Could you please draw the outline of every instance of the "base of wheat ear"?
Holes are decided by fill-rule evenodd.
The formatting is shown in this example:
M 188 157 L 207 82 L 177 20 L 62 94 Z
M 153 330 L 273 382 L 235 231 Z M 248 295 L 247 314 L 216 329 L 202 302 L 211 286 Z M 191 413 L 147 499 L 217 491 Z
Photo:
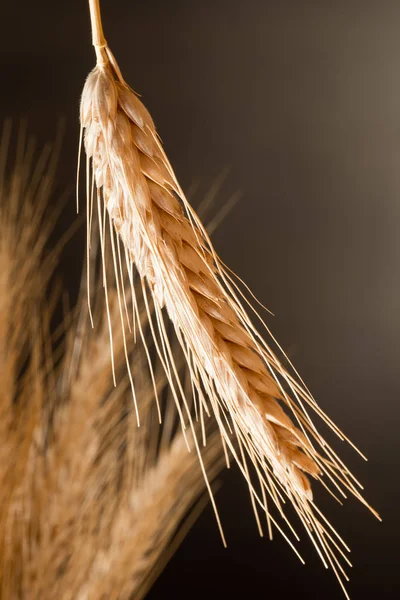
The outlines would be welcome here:
M 248 483 L 255 514 L 258 506 L 266 513 L 270 532 L 272 523 L 280 530 L 267 505 L 268 496 L 289 527 L 281 506 L 285 497 L 290 500 L 326 566 L 330 565 L 340 581 L 347 578 L 338 557 L 348 562 L 342 547 L 347 548 L 313 502 L 309 475 L 344 497 L 347 489 L 366 505 L 358 490 L 359 484 L 317 430 L 308 413 L 310 409 L 325 421 L 341 439 L 347 439 L 323 413 L 294 370 L 290 373 L 254 327 L 245 309 L 245 297 L 235 277 L 220 261 L 200 220 L 186 199 L 163 149 L 150 115 L 137 96 L 124 81 L 115 59 L 107 45 L 102 32 L 98 2 L 90 0 L 93 38 L 98 64 L 87 78 L 82 95 L 80 115 L 89 170 L 87 184 L 89 220 L 96 204 L 104 237 L 106 214 L 110 219 L 116 277 L 122 278 L 123 265 L 130 274 L 134 265 L 140 276 L 145 301 L 154 303 L 155 315 L 153 328 L 154 342 L 170 383 L 184 428 L 191 423 L 175 366 L 164 318 L 166 312 L 173 325 L 189 366 L 199 419 L 211 412 L 217 421 L 224 444 L 235 458 Z M 249 473 L 249 461 L 258 483 L 256 488 Z M 129 327 L 128 312 L 121 310 L 121 317 Z

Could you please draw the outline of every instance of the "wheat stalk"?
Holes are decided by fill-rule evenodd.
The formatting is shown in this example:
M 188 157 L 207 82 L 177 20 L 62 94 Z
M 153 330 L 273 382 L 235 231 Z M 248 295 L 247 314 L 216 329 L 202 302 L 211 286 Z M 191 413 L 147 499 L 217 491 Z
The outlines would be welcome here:
M 51 209 L 48 215 L 44 214 L 50 195 L 58 151 L 47 144 L 37 158 L 34 139 L 27 137 L 26 127 L 22 122 L 17 139 L 14 164 L 10 164 L 8 148 L 12 142 L 11 121 L 5 121 L 0 142 L 0 459 L 0 589 L 3 598 L 14 598 L 22 587 L 23 562 L 27 556 L 28 539 L 36 536 L 39 527 L 38 512 L 41 501 L 41 475 L 36 469 L 43 443 L 45 401 L 46 391 L 44 372 L 46 368 L 46 348 L 42 343 L 42 336 L 48 325 L 46 310 L 42 315 L 44 292 L 55 263 L 56 253 L 44 258 L 44 247 L 56 215 Z
M 49 293 L 49 283 L 59 251 L 45 252 L 56 216 L 49 208 L 57 152 L 51 152 L 48 146 L 37 159 L 32 139 L 27 138 L 23 128 L 18 137 L 16 165 L 11 165 L 7 157 L 11 131 L 10 123 L 6 123 L 0 147 L 0 533 L 0 597 L 12 600 L 63 600 L 143 597 L 158 575 L 203 506 L 204 482 L 196 455 L 188 452 L 185 436 L 176 424 L 176 410 L 165 396 L 166 379 L 163 372 L 155 372 L 164 424 L 160 428 L 152 381 L 147 371 L 147 355 L 139 347 L 127 353 L 141 408 L 141 428 L 137 427 L 126 371 L 124 335 L 120 323 L 118 294 L 110 272 L 108 280 L 108 307 L 97 301 L 93 311 L 96 332 L 88 326 L 85 283 L 83 283 L 75 314 L 67 311 L 64 322 L 56 336 L 48 323 L 61 293 Z M 211 428 L 209 442 L 201 455 L 212 480 L 223 466 L 220 438 Z M 110 323 L 113 330 L 114 367 L 120 379 L 114 389 L 109 357 L 108 340 Z M 140 326 L 145 339 L 148 335 L 147 312 L 139 305 Z
M 102 201 L 112 223 L 110 234 L 113 244 L 117 279 L 121 270 L 121 241 L 128 271 L 135 265 L 140 276 L 145 301 L 149 291 L 155 307 L 154 340 L 178 405 L 186 402 L 174 370 L 174 360 L 164 322 L 164 307 L 173 324 L 191 372 L 193 388 L 200 409 L 213 411 L 225 445 L 231 450 L 249 484 L 254 507 L 259 504 L 266 513 L 270 524 L 273 519 L 267 506 L 266 491 L 283 516 L 282 499 L 286 495 L 292 503 L 326 566 L 331 564 L 340 582 L 347 577 L 337 557 L 342 543 L 313 503 L 309 476 L 321 480 L 322 474 L 344 497 L 346 488 L 364 503 L 355 479 L 317 430 L 307 411 L 311 409 L 328 424 L 341 439 L 347 439 L 322 411 L 297 375 L 290 374 L 276 354 L 255 329 L 242 302 L 243 295 L 235 278 L 218 257 L 201 222 L 185 197 L 163 149 L 150 115 L 137 96 L 126 83 L 104 37 L 98 0 L 89 0 L 97 65 L 87 78 L 82 95 L 80 115 L 86 153 L 92 177 L 88 174 L 88 215 L 97 205 L 101 228 L 105 229 L 106 217 Z M 261 491 L 257 492 L 251 481 L 247 464 L 249 460 L 255 468 Z M 183 428 L 190 422 L 189 411 L 181 416 Z M 238 443 L 238 450 L 232 442 L 232 432 Z
M 137 428 L 135 412 L 132 406 L 127 376 L 120 378 L 117 387 L 113 388 L 108 351 L 108 321 L 103 308 L 100 323 L 96 323 L 96 332 L 84 332 L 85 341 L 76 374 L 72 374 L 66 395 L 56 413 L 51 432 L 52 440 L 46 453 L 46 512 L 42 514 L 39 546 L 26 567 L 28 574 L 25 596 L 36 599 L 57 598 L 64 600 L 108 598 L 142 598 L 154 581 L 174 545 L 175 535 L 189 510 L 203 492 L 204 482 L 194 454 L 189 452 L 182 432 L 171 433 L 166 423 L 175 417 L 171 408 L 165 408 L 166 421 L 160 431 L 151 380 L 145 375 L 146 359 L 136 350 L 132 373 L 141 407 L 141 427 Z M 115 365 L 118 373 L 124 364 L 123 337 L 118 332 L 119 313 L 116 292 L 110 286 L 109 293 L 111 322 L 114 326 Z M 220 445 L 214 432 L 203 456 L 210 477 L 214 478 L 222 466 Z M 71 357 L 75 351 L 72 346 L 65 358 L 63 377 L 70 371 Z M 158 393 L 165 387 L 165 377 L 158 377 Z

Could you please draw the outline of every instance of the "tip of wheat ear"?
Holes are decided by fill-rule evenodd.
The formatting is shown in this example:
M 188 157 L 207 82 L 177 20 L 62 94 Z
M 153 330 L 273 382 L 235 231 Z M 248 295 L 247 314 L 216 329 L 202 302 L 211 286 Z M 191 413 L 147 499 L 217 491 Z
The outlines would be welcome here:
M 289 498 L 325 563 L 332 566 L 339 578 L 345 577 L 335 552 L 339 544 L 313 503 L 309 475 L 317 479 L 323 474 L 342 495 L 344 487 L 362 500 L 352 475 L 317 431 L 307 411 L 311 409 L 342 437 L 337 427 L 325 416 L 301 381 L 285 369 L 276 355 L 253 326 L 242 301 L 244 297 L 235 279 L 220 261 L 202 224 L 186 199 L 162 147 L 150 114 L 136 95 L 125 83 L 109 61 L 90 72 L 81 99 L 81 124 L 84 129 L 85 150 L 92 170 L 92 185 L 88 176 L 88 213 L 92 214 L 93 204 L 97 204 L 100 221 L 105 230 L 106 209 L 116 234 L 116 248 L 122 246 L 129 270 L 134 264 L 141 278 L 144 297 L 150 292 L 155 308 L 154 340 L 179 406 L 181 398 L 162 310 L 166 309 L 188 362 L 201 415 L 211 409 L 218 423 L 224 444 L 231 450 L 249 484 L 254 506 L 258 503 L 274 523 L 266 503 L 266 491 L 282 515 L 283 494 Z M 249 459 L 256 472 L 261 493 L 251 483 L 248 466 Z M 190 417 L 182 413 L 183 422 Z

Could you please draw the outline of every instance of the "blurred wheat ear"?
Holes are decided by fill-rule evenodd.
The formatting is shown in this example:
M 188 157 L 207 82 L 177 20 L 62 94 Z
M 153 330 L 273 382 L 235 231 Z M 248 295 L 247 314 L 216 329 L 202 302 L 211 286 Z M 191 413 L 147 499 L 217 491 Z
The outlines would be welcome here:
M 87 213 L 89 217 L 88 233 L 93 212 L 98 212 L 102 246 L 106 231 L 110 237 L 116 277 L 122 297 L 125 289 L 122 273 L 124 264 L 129 274 L 136 268 L 141 280 L 144 301 L 154 303 L 154 316 L 149 315 L 155 346 L 166 373 L 180 416 L 183 430 L 191 429 L 192 421 L 176 371 L 174 353 L 170 351 L 171 336 L 164 321 L 166 313 L 172 322 L 191 374 L 193 390 L 200 413 L 213 413 L 225 445 L 230 449 L 248 483 L 255 513 L 261 530 L 256 506 L 266 513 L 270 535 L 274 524 L 280 530 L 266 501 L 269 497 L 282 517 L 284 497 L 289 499 L 325 565 L 332 567 L 340 582 L 347 577 L 341 563 L 348 561 L 343 551 L 348 549 L 314 504 L 310 477 L 318 480 L 332 492 L 346 497 L 347 490 L 366 505 L 359 491 L 361 486 L 318 431 L 308 411 L 314 411 L 340 439 L 347 439 L 319 407 L 294 369 L 284 368 L 281 347 L 275 351 L 262 338 L 252 323 L 242 300 L 245 296 L 231 271 L 219 259 L 200 220 L 186 199 L 164 151 L 150 115 L 138 97 L 127 85 L 104 37 L 98 0 L 89 0 L 93 39 L 98 63 L 86 80 L 81 99 L 81 125 L 84 132 L 84 146 L 91 171 L 88 175 Z M 249 461 L 256 473 L 257 488 L 249 474 Z M 121 322 L 129 326 L 121 309 Z
M 196 455 L 186 447 L 194 442 L 176 426 L 176 411 L 170 399 L 163 370 L 155 373 L 158 408 L 145 352 L 138 349 L 128 351 L 121 326 L 117 290 L 110 277 L 108 281 L 108 308 L 97 299 L 92 312 L 97 329 L 92 330 L 88 322 L 85 282 L 83 278 L 76 310 L 67 314 L 56 332 L 51 326 L 51 317 L 62 293 L 53 286 L 53 276 L 59 250 L 48 251 L 50 233 L 57 215 L 48 208 L 53 188 L 56 160 L 49 146 L 40 154 L 35 152 L 34 141 L 21 129 L 16 145 L 16 159 L 14 164 L 8 152 L 12 125 L 5 123 L 0 152 L 0 566 L 0 597 L 9 600 L 23 599 L 36 600 L 84 600 L 143 598 L 196 517 L 204 504 L 204 480 Z M 210 478 L 214 478 L 223 466 L 219 435 L 208 428 L 209 435 L 202 456 Z M 125 364 L 126 358 L 132 366 L 132 377 L 140 407 L 141 427 L 138 428 Z M 114 387 L 109 358 L 109 325 L 113 328 L 114 367 L 119 383 Z M 147 312 L 139 307 L 140 328 L 145 339 L 149 328 Z M 163 427 L 159 426 L 159 411 L 163 418 Z M 92 253 L 93 270 L 97 264 Z

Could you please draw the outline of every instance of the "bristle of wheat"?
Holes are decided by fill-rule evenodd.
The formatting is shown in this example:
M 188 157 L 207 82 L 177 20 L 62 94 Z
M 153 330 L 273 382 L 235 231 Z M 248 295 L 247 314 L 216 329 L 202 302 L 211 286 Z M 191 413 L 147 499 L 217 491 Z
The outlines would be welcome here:
M 240 290 L 231 273 L 218 258 L 205 229 L 180 187 L 162 147 L 150 115 L 134 92 L 125 83 L 114 65 L 105 60 L 90 73 L 83 90 L 80 113 L 86 153 L 93 173 L 98 196 L 102 199 L 128 258 L 130 268 L 135 266 L 143 282 L 143 294 L 150 292 L 157 318 L 152 330 L 155 344 L 173 393 L 178 410 L 187 403 L 177 376 L 164 319 L 166 311 L 173 324 L 191 372 L 193 389 L 204 405 L 213 410 L 224 443 L 234 456 L 249 485 L 252 498 L 266 513 L 270 523 L 272 518 L 266 503 L 266 491 L 282 515 L 282 493 L 289 498 L 325 564 L 331 564 L 340 581 L 344 576 L 335 553 L 335 548 L 314 507 L 309 476 L 319 480 L 324 473 L 340 491 L 344 487 L 360 499 L 351 474 L 320 435 L 308 413 L 309 408 L 329 424 L 335 433 L 343 437 L 340 431 L 324 414 L 300 379 L 285 368 L 275 352 L 260 336 L 247 314 Z M 255 470 L 262 490 L 258 493 L 252 483 L 246 463 L 246 453 Z M 183 430 L 186 426 L 187 409 L 180 413 Z M 239 453 L 232 437 L 232 431 L 240 446 Z

